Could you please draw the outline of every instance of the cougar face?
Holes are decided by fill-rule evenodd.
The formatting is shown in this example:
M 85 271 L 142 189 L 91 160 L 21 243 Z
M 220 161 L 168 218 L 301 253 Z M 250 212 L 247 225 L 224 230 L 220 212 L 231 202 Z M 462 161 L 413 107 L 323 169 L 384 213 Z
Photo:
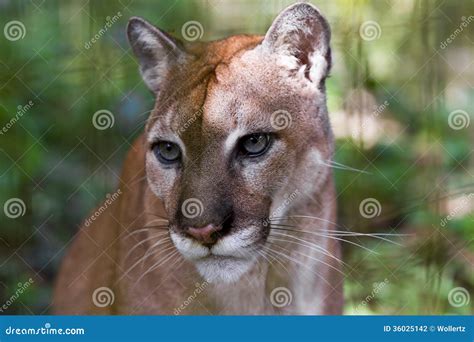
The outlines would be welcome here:
M 332 136 L 327 115 L 324 82 L 330 67 L 329 26 L 318 10 L 309 4 L 295 4 L 278 16 L 265 36 L 234 36 L 224 40 L 207 43 L 183 44 L 140 18 L 132 18 L 128 27 L 128 34 L 133 50 L 139 61 L 141 73 L 147 85 L 156 94 L 156 103 L 146 126 L 147 147 L 146 168 L 149 187 L 163 203 L 168 215 L 170 235 L 174 244 L 183 256 L 195 264 L 200 274 L 209 282 L 231 282 L 237 280 L 253 266 L 262 246 L 266 244 L 270 228 L 267 219 L 282 216 L 298 203 L 298 199 L 290 203 L 285 200 L 289 193 L 300 191 L 302 201 L 305 195 L 316 191 L 324 182 L 329 172 L 323 163 L 332 155 Z

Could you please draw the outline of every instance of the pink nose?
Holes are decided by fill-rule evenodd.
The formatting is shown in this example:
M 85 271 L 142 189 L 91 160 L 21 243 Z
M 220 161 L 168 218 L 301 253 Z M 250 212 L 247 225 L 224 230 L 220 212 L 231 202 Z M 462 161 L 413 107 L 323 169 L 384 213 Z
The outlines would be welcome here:
M 205 244 L 210 244 L 214 243 L 217 239 L 215 233 L 221 230 L 221 226 L 216 226 L 212 224 L 208 224 L 208 225 L 199 228 L 191 227 L 188 228 L 187 233 L 197 240 Z

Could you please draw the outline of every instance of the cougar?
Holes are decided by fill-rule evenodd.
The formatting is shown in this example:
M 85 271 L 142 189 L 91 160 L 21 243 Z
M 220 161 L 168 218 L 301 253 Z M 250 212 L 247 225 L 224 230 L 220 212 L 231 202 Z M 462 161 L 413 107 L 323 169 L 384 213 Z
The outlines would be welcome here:
M 60 314 L 200 314 L 204 315 L 249 314 L 341 314 L 343 303 L 342 285 L 343 279 L 340 246 L 334 236 L 336 216 L 336 196 L 331 166 L 334 140 L 327 112 L 325 82 L 331 66 L 330 31 L 328 23 L 317 8 L 307 3 L 296 3 L 280 13 L 264 35 L 237 35 L 211 42 L 181 42 L 141 18 L 134 17 L 128 22 L 127 35 L 144 81 L 157 99 L 142 133 L 133 144 L 126 157 L 117 192 L 103 203 L 79 230 L 60 269 L 53 298 L 54 312 Z

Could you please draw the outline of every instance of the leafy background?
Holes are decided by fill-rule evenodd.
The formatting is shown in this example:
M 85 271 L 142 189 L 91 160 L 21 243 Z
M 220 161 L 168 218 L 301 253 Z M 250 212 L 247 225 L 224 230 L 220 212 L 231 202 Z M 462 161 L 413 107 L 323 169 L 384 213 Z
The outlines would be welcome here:
M 473 312 L 474 265 L 474 166 L 473 149 L 474 135 L 472 110 L 474 106 L 474 19 L 474 1 L 410 0 L 361 1 L 333 0 L 314 3 L 327 15 L 333 30 L 334 69 L 328 83 L 329 108 L 337 140 L 336 161 L 365 172 L 335 169 L 338 191 L 340 229 L 358 232 L 402 234 L 391 238 L 395 244 L 374 238 L 348 237 L 344 245 L 346 310 L 347 314 L 469 314 Z M 0 34 L 0 126 L 5 127 L 21 107 L 31 101 L 35 104 L 0 137 L 0 205 L 12 198 L 20 198 L 26 205 L 25 215 L 12 219 L 0 209 L 0 306 L 14 294 L 19 284 L 32 278 L 34 282 L 3 314 L 37 314 L 49 312 L 53 282 L 61 260 L 82 219 L 109 193 L 114 192 L 123 158 L 132 141 L 141 131 L 154 99 L 141 81 L 124 33 L 128 17 L 139 15 L 181 38 L 181 27 L 192 19 L 203 25 L 203 40 L 217 39 L 235 33 L 264 33 L 277 13 L 292 2 L 287 1 L 161 0 L 80 1 L 0 0 L 0 25 L 2 29 L 12 20 L 19 20 L 25 27 L 25 37 L 12 41 Z M 101 109 L 112 111 L 115 121 L 114 126 L 106 130 L 96 130 L 92 124 L 92 114 Z M 364 199 L 375 199 L 380 205 L 374 218 L 364 218 L 359 207 Z M 118 12 L 121 17 L 88 50 L 85 45 Z M 453 129 L 449 119 L 452 112 L 463 115 L 464 123 L 460 129 Z M 464 288 L 463 305 L 452 305 L 453 288 Z M 375 20 L 374 33 L 360 28 Z M 443 48 L 442 44 L 453 34 L 455 38 Z

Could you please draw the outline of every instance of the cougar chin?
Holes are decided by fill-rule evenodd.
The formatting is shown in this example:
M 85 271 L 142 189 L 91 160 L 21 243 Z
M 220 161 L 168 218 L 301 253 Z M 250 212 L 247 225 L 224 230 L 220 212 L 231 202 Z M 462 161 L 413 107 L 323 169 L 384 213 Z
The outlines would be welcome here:
M 216 256 L 212 255 L 205 258 L 195 261 L 194 262 L 199 273 L 208 283 L 232 283 L 236 282 L 247 272 L 251 269 L 255 261 L 254 259 L 243 259 L 232 257 Z

